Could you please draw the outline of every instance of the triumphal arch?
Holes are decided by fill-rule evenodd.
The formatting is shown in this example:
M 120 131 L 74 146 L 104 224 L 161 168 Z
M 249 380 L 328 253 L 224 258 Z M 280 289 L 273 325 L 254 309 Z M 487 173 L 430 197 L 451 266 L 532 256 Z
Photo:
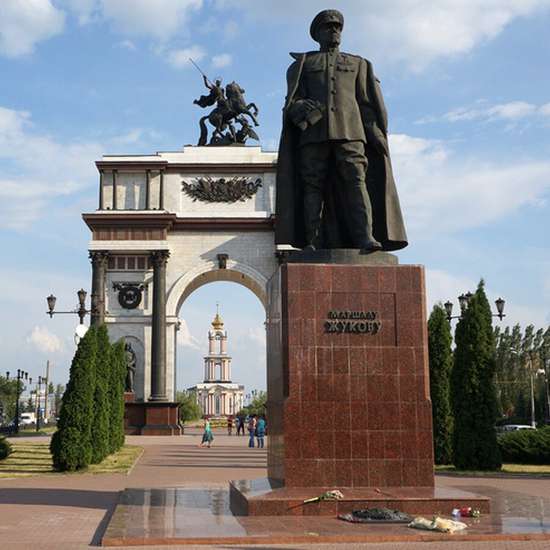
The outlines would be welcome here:
M 263 152 L 260 147 L 225 146 L 205 147 L 186 146 L 181 151 L 139 156 L 105 156 L 96 163 L 99 173 L 99 205 L 95 212 L 82 215 L 92 234 L 89 248 L 92 267 L 92 322 L 106 322 L 112 340 L 124 339 L 134 355 L 135 372 L 131 387 L 127 388 L 127 420 L 129 433 L 169 434 L 178 432 L 177 407 L 174 403 L 176 387 L 176 340 L 179 324 L 178 313 L 183 302 L 198 287 L 213 281 L 234 281 L 250 289 L 266 307 L 267 284 L 278 266 L 274 235 L 276 153 Z

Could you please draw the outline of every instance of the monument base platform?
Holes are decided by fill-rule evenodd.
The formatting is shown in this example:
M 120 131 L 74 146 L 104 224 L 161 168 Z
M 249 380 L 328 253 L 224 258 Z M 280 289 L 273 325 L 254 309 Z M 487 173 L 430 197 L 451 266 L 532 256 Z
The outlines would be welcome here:
M 181 435 L 182 429 L 179 423 L 179 414 L 178 416 L 179 403 L 173 402 L 125 402 L 125 416 L 124 418 L 126 435 Z
M 266 478 L 251 480 L 230 481 L 230 509 L 233 514 L 239 516 L 335 516 L 363 508 L 383 507 L 397 510 L 413 515 L 450 515 L 453 509 L 468 506 L 479 510 L 483 514 L 490 513 L 490 498 L 450 488 L 418 487 L 350 488 L 339 488 L 345 499 L 317 502 L 304 504 L 304 500 L 318 496 L 336 487 L 278 487 Z

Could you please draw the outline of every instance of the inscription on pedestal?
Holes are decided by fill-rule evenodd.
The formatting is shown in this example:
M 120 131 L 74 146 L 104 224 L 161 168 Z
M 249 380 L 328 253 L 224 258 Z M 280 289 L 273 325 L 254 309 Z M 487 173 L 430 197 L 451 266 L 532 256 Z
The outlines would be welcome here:
M 367 334 L 375 335 L 381 330 L 381 321 L 377 320 L 378 312 L 372 311 L 330 310 L 327 315 L 328 319 L 324 322 L 325 333 L 344 333 Z

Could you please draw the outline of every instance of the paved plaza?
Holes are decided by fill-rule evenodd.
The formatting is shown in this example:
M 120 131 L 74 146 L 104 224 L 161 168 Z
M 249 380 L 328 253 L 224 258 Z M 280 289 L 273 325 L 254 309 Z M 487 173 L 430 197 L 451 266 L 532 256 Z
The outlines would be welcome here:
M 0 480 L 0 539 L 2 549 L 63 550 L 92 548 L 98 546 L 115 508 L 119 492 L 126 488 L 194 488 L 227 489 L 227 482 L 232 479 L 251 479 L 266 476 L 266 450 L 247 448 L 247 438 L 216 433 L 213 448 L 197 448 L 200 436 L 198 430 L 179 437 L 127 437 L 127 443 L 141 445 L 145 451 L 129 475 L 114 474 L 104 475 L 75 474 Z M 550 533 L 548 515 L 550 508 L 550 479 L 483 479 L 438 477 L 435 482 L 441 486 L 474 491 L 491 496 L 494 500 L 493 511 L 500 515 L 504 531 L 539 533 Z M 494 548 L 505 550 L 542 550 L 550 547 L 550 540 L 468 542 L 456 541 L 444 541 L 444 550 L 488 550 Z M 439 550 L 443 543 L 415 542 L 402 543 L 390 542 L 385 544 L 373 543 L 353 543 L 336 545 L 339 549 L 366 548 L 370 550 Z M 295 544 L 289 545 L 266 544 L 251 546 L 257 548 L 333 548 L 336 544 Z M 243 544 L 235 545 L 222 544 L 219 548 L 242 548 Z M 169 548 L 162 546 L 148 546 L 152 549 Z M 184 548 L 208 548 L 203 545 Z M 342 531 L 349 526 L 342 522 Z

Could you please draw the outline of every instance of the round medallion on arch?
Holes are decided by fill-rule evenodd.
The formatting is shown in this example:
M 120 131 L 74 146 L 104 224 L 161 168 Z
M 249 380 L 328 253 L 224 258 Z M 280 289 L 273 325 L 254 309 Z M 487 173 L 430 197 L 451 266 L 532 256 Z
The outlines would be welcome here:
M 142 293 L 144 286 L 138 283 L 115 283 L 113 286 L 114 290 L 118 290 L 118 300 L 120 305 L 125 309 L 136 309 L 140 304 L 142 300 Z

